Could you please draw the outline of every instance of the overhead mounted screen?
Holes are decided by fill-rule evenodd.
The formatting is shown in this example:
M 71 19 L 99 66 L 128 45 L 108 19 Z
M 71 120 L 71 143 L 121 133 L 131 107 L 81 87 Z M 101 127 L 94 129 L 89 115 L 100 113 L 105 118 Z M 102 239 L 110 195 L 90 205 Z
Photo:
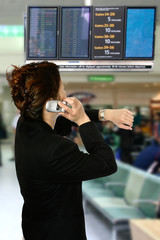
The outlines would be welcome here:
M 152 59 L 154 54 L 154 41 L 155 21 L 155 8 L 127 8 L 126 15 L 126 39 L 125 54 L 125 58 L 148 58 Z
M 60 58 L 73 59 L 89 59 L 90 57 L 89 45 L 90 39 L 90 7 L 62 7 L 61 10 L 61 23 L 60 32 L 61 30 L 60 39 Z
M 56 7 L 30 7 L 28 10 L 28 36 L 27 45 L 28 43 L 27 52 L 27 58 L 30 59 L 56 59 L 57 57 L 57 37 L 58 15 L 58 8 Z
M 124 71 L 127 70 L 131 71 L 152 70 L 154 57 L 155 33 L 155 27 L 156 7 L 139 7 L 109 6 L 79 6 L 75 7 L 69 6 L 58 6 L 44 7 L 29 6 L 27 9 L 27 15 L 26 48 L 26 61 L 31 61 L 52 60 L 59 65 L 61 70 L 77 69 L 81 71 L 86 70 L 120 70 Z
M 123 38 L 124 16 L 124 7 L 94 7 L 93 10 L 93 18 L 92 39 L 92 59 L 98 59 L 102 60 L 111 59 L 122 59 L 123 57 Z

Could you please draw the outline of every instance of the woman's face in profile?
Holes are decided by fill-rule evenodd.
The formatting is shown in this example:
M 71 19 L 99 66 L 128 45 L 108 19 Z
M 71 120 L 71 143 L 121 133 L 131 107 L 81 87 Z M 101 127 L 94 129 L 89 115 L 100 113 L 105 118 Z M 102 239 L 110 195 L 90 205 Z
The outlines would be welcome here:
M 66 94 L 62 80 L 60 80 L 60 85 L 58 93 L 58 100 L 62 100 L 66 98 Z

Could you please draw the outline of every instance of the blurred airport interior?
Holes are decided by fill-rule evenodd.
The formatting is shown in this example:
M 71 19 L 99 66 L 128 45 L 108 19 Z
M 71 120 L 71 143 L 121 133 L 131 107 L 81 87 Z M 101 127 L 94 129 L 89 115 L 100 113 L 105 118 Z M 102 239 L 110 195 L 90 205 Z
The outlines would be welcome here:
M 52 6 L 83 6 L 87 4 L 95 6 L 114 6 L 156 7 L 154 59 L 152 59 L 153 67 L 153 71 L 137 71 L 133 72 L 129 71 L 61 71 L 61 78 L 64 83 L 65 89 L 68 96 L 75 96 L 81 100 L 85 108 L 98 109 L 109 109 L 126 108 L 132 111 L 134 115 L 133 131 L 128 131 L 119 129 L 111 122 L 103 122 L 97 125 L 102 134 L 106 143 L 110 145 L 114 152 L 118 166 L 118 170 L 116 174 L 104 178 L 87 181 L 83 183 L 84 208 L 86 223 L 86 228 L 88 240 L 102 240 L 106 239 L 115 240 L 133 240 L 160 239 L 160 191 L 160 43 L 160 0 L 144 1 L 132 0 L 122 1 L 107 1 L 102 0 L 96 1 L 85 1 L 61 0 L 47 1 L 37 0 L 34 2 L 30 0 L 0 0 L 0 239 L 5 240 L 22 240 L 21 221 L 21 209 L 23 202 L 20 193 L 15 171 L 14 160 L 14 141 L 16 125 L 19 114 L 10 97 L 10 91 L 5 76 L 13 64 L 19 66 L 25 64 L 25 59 L 24 48 L 26 39 L 24 39 L 24 18 L 26 11 L 26 6 Z M 72 133 L 69 137 L 78 144 L 80 148 L 84 151 L 83 144 L 78 133 L 78 129 L 74 126 Z

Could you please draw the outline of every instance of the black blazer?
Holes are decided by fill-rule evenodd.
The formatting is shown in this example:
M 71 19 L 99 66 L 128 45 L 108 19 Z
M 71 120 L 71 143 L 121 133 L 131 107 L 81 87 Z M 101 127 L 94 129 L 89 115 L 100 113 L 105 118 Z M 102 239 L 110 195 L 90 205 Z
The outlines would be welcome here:
M 15 159 L 17 176 L 20 185 L 21 193 L 24 199 L 24 203 L 22 213 L 22 227 L 25 240 L 86 240 L 84 217 L 82 205 L 82 181 L 105 176 L 114 173 L 117 169 L 117 167 L 113 153 L 110 147 L 104 141 L 94 122 L 89 122 L 84 124 L 79 127 L 79 132 L 85 146 L 89 154 L 81 152 L 76 144 L 70 140 L 62 136 L 64 126 L 71 126 L 72 123 L 62 118 L 58 119 L 54 131 L 46 122 L 38 121 L 26 120 L 20 117 L 17 125 L 15 145 Z M 98 112 L 91 111 L 87 113 L 94 121 L 98 121 Z M 58 120 L 61 124 L 61 128 L 58 122 Z

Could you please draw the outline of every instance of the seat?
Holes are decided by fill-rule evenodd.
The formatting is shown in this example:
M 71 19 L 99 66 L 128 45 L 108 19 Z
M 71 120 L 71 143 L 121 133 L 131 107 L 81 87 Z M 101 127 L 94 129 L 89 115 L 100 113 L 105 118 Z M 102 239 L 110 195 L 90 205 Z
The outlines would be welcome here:
M 82 187 L 83 193 L 86 198 L 91 197 L 105 196 L 107 197 L 116 196 L 123 197 L 124 195 L 124 191 L 126 183 L 127 182 L 130 171 L 130 168 L 126 164 L 118 162 L 117 164 L 118 166 L 118 171 L 114 174 L 106 177 L 94 179 L 95 180 L 84 181 Z M 99 192 L 99 196 L 98 194 Z
M 115 174 L 108 176 L 107 181 L 105 184 L 106 188 L 112 190 L 116 196 L 120 197 L 124 197 L 124 192 L 126 184 L 128 180 L 131 169 L 131 167 L 130 166 L 119 161 L 117 161 L 118 169 L 118 170 Z
M 137 207 L 134 202 L 135 199 L 139 199 L 142 194 L 142 190 L 146 179 L 146 175 L 145 172 L 135 168 L 128 165 L 125 165 L 125 166 L 127 170 L 127 177 L 123 174 L 122 177 L 123 179 L 127 179 L 126 186 L 124 189 L 124 193 L 123 197 L 121 196 L 116 196 L 115 194 L 112 196 L 101 195 L 97 196 L 96 194 L 91 195 L 88 199 L 92 205 L 104 215 L 112 224 L 112 235 L 111 239 L 116 240 L 118 231 L 126 229 L 130 228 L 129 227 L 128 220 L 131 219 L 135 218 L 139 219 L 145 217 L 142 211 L 138 208 Z M 118 167 L 118 171 L 122 169 L 121 164 L 119 164 Z M 117 174 L 118 177 L 122 174 Z M 115 184 L 118 183 L 115 180 Z
M 129 219 L 134 217 L 139 218 L 144 217 L 143 213 L 135 206 L 134 206 L 133 202 L 135 199 L 139 199 L 141 195 L 143 187 L 146 177 L 143 173 L 143 172 L 138 169 L 133 168 L 129 176 L 125 190 L 124 197 L 125 198 L 115 197 L 105 197 L 99 196 L 101 197 L 95 197 L 91 200 L 94 202 L 95 206 L 97 205 L 98 208 L 103 208 L 103 210 L 104 214 L 108 217 L 113 224 L 124 221 L 126 221 Z
M 140 209 L 143 214 L 148 218 L 156 218 L 156 207 L 157 207 L 155 203 L 159 201 L 160 197 L 160 178 L 154 175 L 147 173 L 146 174 L 146 179 L 140 195 L 139 198 L 134 200 L 133 203 L 138 209 Z

